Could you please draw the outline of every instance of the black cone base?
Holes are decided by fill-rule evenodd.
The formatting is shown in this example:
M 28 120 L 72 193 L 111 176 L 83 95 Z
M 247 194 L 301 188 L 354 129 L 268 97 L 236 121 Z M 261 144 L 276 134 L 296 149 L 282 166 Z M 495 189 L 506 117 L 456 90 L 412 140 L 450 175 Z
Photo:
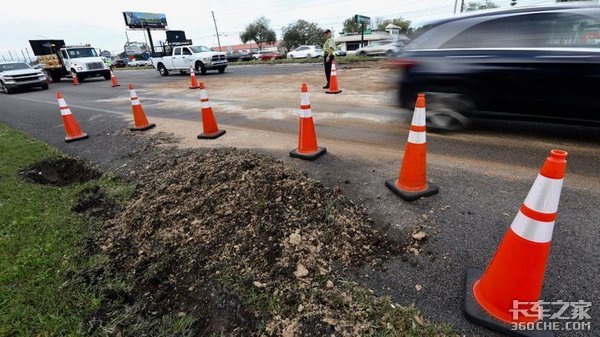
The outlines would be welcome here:
M 197 136 L 198 139 L 214 139 L 218 138 L 226 133 L 226 130 L 219 130 L 219 131 L 212 133 L 203 133 Z
M 81 135 L 76 137 L 70 138 L 67 137 L 65 138 L 65 142 L 69 143 L 72 142 L 79 140 L 81 140 L 89 138 L 88 134 L 84 133 Z
M 327 91 L 324 93 L 329 94 L 338 94 L 342 92 L 342 90 L 337 90 L 339 91 Z
M 464 311 L 467 319 L 472 322 L 483 326 L 489 329 L 497 331 L 508 336 L 521 337 L 554 337 L 555 335 L 553 331 L 547 330 L 514 330 L 512 325 L 502 322 L 493 317 L 484 310 L 475 299 L 473 292 L 473 284 L 479 279 L 483 273 L 482 269 L 468 268 L 466 275 L 465 292 Z
M 406 191 L 401 189 L 396 186 L 396 178 L 385 181 L 385 186 L 389 188 L 393 192 L 400 197 L 406 201 L 413 201 L 418 199 L 422 197 L 427 197 L 435 195 L 439 192 L 439 187 L 436 185 L 428 182 L 426 190 L 422 191 L 415 192 L 411 191 Z
M 298 158 L 300 159 L 312 161 L 317 159 L 321 156 L 327 152 L 325 151 L 327 151 L 325 147 L 319 147 L 317 152 L 307 154 L 298 152 L 298 149 L 295 149 L 290 152 L 290 156 L 294 158 Z
M 156 126 L 154 123 L 149 123 L 149 124 L 143 127 L 138 127 L 140 128 L 134 127 L 130 128 L 131 131 L 144 131 L 152 128 Z

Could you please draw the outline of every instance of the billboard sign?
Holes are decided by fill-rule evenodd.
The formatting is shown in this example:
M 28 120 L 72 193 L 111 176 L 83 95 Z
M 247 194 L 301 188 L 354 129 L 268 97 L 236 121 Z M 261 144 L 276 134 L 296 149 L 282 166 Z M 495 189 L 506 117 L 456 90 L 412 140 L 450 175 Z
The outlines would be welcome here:
M 361 15 L 355 15 L 355 23 L 369 25 L 370 23 L 370 17 L 365 16 Z
M 123 12 L 124 17 L 126 25 L 130 28 L 136 28 L 165 29 L 167 26 L 166 15 L 161 13 L 130 12 Z

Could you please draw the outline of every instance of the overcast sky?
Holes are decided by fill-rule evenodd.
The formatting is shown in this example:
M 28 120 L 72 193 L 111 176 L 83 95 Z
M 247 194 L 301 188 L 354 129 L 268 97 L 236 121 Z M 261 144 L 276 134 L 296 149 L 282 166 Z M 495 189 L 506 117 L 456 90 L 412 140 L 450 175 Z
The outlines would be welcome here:
M 401 16 L 418 25 L 424 22 L 454 15 L 454 0 L 280 0 L 265 0 L 245 1 L 235 0 L 203 1 L 157 0 L 135 1 L 120 0 L 82 1 L 67 0 L 53 1 L 7 1 L 3 3 L 0 15 L 0 60 L 15 50 L 21 59 L 21 50 L 30 49 L 28 39 L 64 39 L 67 44 L 90 43 L 95 47 L 115 52 L 121 52 L 126 41 L 123 11 L 165 13 L 169 29 L 185 31 L 188 38 L 198 45 L 216 46 L 217 42 L 211 12 L 215 12 L 222 45 L 240 43 L 239 34 L 248 23 L 263 15 L 271 20 L 271 26 L 280 37 L 282 27 L 301 19 L 317 23 L 323 28 L 330 28 L 337 33 L 341 31 L 343 20 L 356 14 L 361 14 L 372 17 L 393 18 Z M 555 2 L 550 0 L 518 0 L 519 6 L 541 4 Z M 130 41 L 145 41 L 143 32 L 138 31 L 128 31 Z M 164 32 L 154 30 L 152 34 L 154 41 L 164 40 Z M 492 2 L 502 7 L 509 7 L 510 0 L 496 0 Z M 474 0 L 465 0 L 466 3 Z

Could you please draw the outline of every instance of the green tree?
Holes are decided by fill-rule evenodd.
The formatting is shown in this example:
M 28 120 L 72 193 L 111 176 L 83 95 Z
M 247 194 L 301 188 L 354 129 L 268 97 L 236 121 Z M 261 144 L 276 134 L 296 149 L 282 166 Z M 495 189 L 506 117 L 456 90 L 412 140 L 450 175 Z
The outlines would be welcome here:
M 359 24 L 354 21 L 354 17 L 349 17 L 351 18 L 346 19 L 343 24 L 343 31 L 346 33 L 359 33 L 361 30 L 361 24 Z
M 292 50 L 300 45 L 306 44 L 313 45 L 321 45 L 325 42 L 324 31 L 315 23 L 308 22 L 304 20 L 298 20 L 296 23 L 288 25 L 283 36 L 282 46 L 288 50 Z
M 263 43 L 276 43 L 276 32 L 269 27 L 270 23 L 268 19 L 263 16 L 259 18 L 252 23 L 246 26 L 245 30 L 240 34 L 240 38 L 243 43 L 246 43 L 250 41 L 254 41 L 258 45 L 259 51 L 262 47 Z
M 486 1 L 484 3 L 478 2 L 469 2 L 464 10 L 468 12 L 470 11 L 474 11 L 488 9 L 498 8 L 498 5 L 488 0 L 484 0 Z
M 396 25 L 396 26 L 400 27 L 400 32 L 405 34 L 407 35 L 411 33 L 413 29 L 411 27 L 411 22 L 410 20 L 406 20 L 400 17 L 399 18 L 383 20 L 382 18 L 377 18 L 375 19 L 377 30 L 381 31 L 385 31 L 385 27 L 390 24 Z

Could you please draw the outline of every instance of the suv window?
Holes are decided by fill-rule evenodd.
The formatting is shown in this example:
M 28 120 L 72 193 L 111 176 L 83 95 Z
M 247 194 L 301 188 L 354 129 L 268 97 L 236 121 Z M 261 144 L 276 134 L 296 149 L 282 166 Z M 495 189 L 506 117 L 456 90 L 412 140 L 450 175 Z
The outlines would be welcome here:
M 555 48 L 566 47 L 600 47 L 600 21 L 594 18 L 576 14 L 564 13 L 543 13 L 519 15 L 494 19 L 477 24 L 456 35 L 441 46 L 441 48 L 536 48 L 551 47 Z
M 176 49 L 175 47 L 174 54 L 176 56 L 182 55 L 181 54 L 181 49 L 182 49 L 181 47 L 177 47 Z
M 295 50 L 297 51 L 301 51 L 306 50 L 309 48 L 307 47 L 300 47 Z

